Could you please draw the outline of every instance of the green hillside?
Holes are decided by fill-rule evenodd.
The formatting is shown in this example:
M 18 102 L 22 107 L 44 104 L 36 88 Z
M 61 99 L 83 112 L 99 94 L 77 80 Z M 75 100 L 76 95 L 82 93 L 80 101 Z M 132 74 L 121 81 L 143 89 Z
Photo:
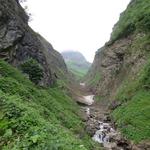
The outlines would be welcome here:
M 74 101 L 69 97 L 61 89 L 61 84 L 57 84 L 57 86 L 50 88 L 41 88 L 36 86 L 17 70 L 1 60 L 0 61 L 0 123 L 0 149 L 9 150 L 34 149 L 39 150 L 43 149 L 52 150 L 64 149 L 65 150 L 83 150 L 92 149 L 92 143 L 86 133 L 81 140 L 78 137 L 84 125 L 77 113 L 78 107 Z
M 116 98 L 117 99 L 123 103 L 122 106 L 119 107 L 113 111 L 112 115 L 118 126 L 122 132 L 127 138 L 136 141 L 134 142 L 139 142 L 143 140 L 150 139 L 150 130 L 149 132 L 150 126 L 150 116 L 149 118 L 150 110 L 150 88 L 149 90 L 150 84 L 150 78 L 149 80 L 150 72 L 150 61 L 148 61 L 148 62 L 142 69 L 138 75 L 133 79 L 132 80 L 131 76 L 125 81 L 124 82 L 118 90 L 118 92 Z
M 77 79 L 81 79 L 82 77 L 86 75 L 89 69 L 91 64 L 90 64 L 80 52 L 74 51 L 65 51 L 63 52 L 62 53 L 63 57 L 66 63 L 69 70 L 74 74 Z
M 150 28 L 150 1 L 148 0 L 132 0 L 125 11 L 122 13 L 118 22 L 114 27 L 113 31 L 111 35 L 111 42 L 113 42 L 117 40 L 118 39 L 126 37 L 130 34 L 134 33 L 135 31 L 138 32 L 149 32 Z
M 66 63 L 68 68 L 76 77 L 81 78 L 85 75 L 87 74 L 85 73 L 87 73 L 89 68 L 85 67 L 83 67 L 77 64 L 77 62 L 73 61 L 67 61 Z
M 150 110 L 150 89 L 149 91 L 150 85 L 150 68 L 149 49 L 148 45 L 150 44 L 150 0 L 132 0 L 127 9 L 124 13 L 122 13 L 119 21 L 116 25 L 112 34 L 112 40 L 116 40 L 119 38 L 127 37 L 128 35 L 133 34 L 135 37 L 137 33 L 144 35 L 136 38 L 131 47 L 129 48 L 128 53 L 133 56 L 133 58 L 137 55 L 144 57 L 145 63 L 139 70 L 137 74 L 129 74 L 127 78 L 123 81 L 122 85 L 118 88 L 116 96 L 116 100 L 122 101 L 122 106 L 117 108 L 113 113 L 114 118 L 123 134 L 128 138 L 137 142 L 148 139 L 150 139 L 150 116 L 149 118 Z

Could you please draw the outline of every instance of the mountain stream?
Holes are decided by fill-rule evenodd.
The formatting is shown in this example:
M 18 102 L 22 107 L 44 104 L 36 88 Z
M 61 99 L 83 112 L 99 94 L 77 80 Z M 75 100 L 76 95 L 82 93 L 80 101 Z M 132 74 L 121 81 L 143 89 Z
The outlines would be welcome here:
M 104 111 L 101 111 L 101 108 L 97 107 L 97 110 L 96 107 L 94 105 L 94 95 L 87 95 L 82 97 L 82 103 L 86 104 L 83 106 L 81 106 L 81 110 L 85 113 L 87 128 L 87 132 L 89 132 L 91 136 L 94 141 L 99 143 L 107 150 L 130 150 L 129 146 L 125 140 L 122 137 L 119 131 L 115 129 L 113 124 L 112 124 L 109 116 L 104 113 Z M 80 84 L 81 86 L 85 86 L 84 84 Z M 98 117 L 101 116 L 103 117 Z

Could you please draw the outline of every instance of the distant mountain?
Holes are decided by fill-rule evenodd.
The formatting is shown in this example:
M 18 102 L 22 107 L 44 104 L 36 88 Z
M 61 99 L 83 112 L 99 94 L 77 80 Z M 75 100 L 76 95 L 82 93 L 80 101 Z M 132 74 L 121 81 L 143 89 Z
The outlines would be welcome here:
M 62 55 L 66 63 L 68 68 L 72 73 L 78 77 L 78 79 L 82 77 L 86 74 L 89 69 L 89 68 L 91 65 L 85 58 L 82 53 L 81 53 L 77 51 L 65 51 L 61 53 L 63 54 Z

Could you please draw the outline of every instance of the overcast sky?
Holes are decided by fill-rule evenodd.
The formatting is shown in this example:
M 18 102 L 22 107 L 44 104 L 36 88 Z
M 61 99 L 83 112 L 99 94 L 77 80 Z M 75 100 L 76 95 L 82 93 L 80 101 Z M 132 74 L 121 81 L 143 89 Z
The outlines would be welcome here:
M 82 52 L 85 57 L 86 57 L 88 61 L 92 62 L 95 54 L 95 51 L 101 47 L 105 44 L 105 42 L 109 40 L 113 25 L 116 23 L 119 18 L 120 13 L 125 10 L 130 0 L 28 0 L 27 4 L 29 8 L 29 10 L 32 15 L 33 20 L 30 22 L 30 26 L 37 32 L 38 32 L 48 40 L 52 44 L 54 48 L 60 52 L 66 50 L 76 50 Z

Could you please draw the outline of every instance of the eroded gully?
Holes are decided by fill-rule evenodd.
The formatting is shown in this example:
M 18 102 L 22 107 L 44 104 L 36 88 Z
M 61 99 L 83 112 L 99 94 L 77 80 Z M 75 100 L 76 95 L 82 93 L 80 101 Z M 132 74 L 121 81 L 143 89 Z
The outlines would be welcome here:
M 99 104 L 94 101 L 94 95 L 93 95 L 89 93 L 88 94 L 81 96 L 83 97 L 79 97 L 79 101 L 81 105 L 81 110 L 85 120 L 86 120 L 86 132 L 88 132 L 91 136 L 92 139 L 96 142 L 100 143 L 102 147 L 107 150 L 129 150 L 131 149 L 127 141 L 121 136 L 120 132 L 116 129 L 115 129 L 114 125 L 111 121 L 110 117 L 109 116 L 109 112 L 105 104 Z M 84 83 L 80 83 L 80 85 L 82 89 L 85 88 L 85 84 Z

